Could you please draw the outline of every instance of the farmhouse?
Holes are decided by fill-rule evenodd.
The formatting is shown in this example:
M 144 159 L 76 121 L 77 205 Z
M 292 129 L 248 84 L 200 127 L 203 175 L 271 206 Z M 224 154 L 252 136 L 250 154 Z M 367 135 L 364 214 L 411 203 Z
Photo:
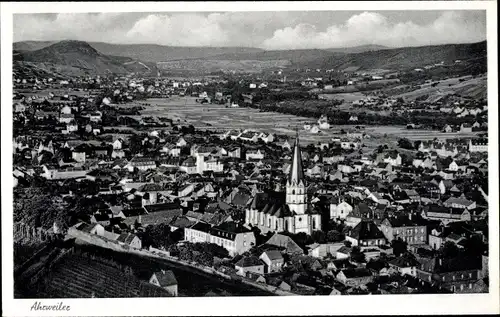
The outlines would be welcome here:
M 164 289 L 170 294 L 173 296 L 178 296 L 178 283 L 173 272 L 170 270 L 163 270 L 153 273 L 153 274 L 149 280 L 149 283 L 155 285 Z
M 254 256 L 243 256 L 235 265 L 235 269 L 237 270 L 237 274 L 243 276 L 247 276 L 248 273 L 260 274 L 264 274 L 264 264 L 258 257 Z
M 380 246 L 385 244 L 385 236 L 375 224 L 373 221 L 366 220 L 362 220 L 351 230 L 346 235 L 346 241 L 350 241 L 353 246 Z

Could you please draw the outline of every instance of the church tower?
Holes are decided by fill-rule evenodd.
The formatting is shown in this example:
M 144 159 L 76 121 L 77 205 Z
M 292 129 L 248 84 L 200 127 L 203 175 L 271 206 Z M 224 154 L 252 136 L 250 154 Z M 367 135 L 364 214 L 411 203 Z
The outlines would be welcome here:
M 306 186 L 304 176 L 301 152 L 299 142 L 298 131 L 297 136 L 294 147 L 292 161 L 286 186 L 286 202 L 290 209 L 292 211 L 300 215 L 305 214 L 307 205 L 307 201 Z

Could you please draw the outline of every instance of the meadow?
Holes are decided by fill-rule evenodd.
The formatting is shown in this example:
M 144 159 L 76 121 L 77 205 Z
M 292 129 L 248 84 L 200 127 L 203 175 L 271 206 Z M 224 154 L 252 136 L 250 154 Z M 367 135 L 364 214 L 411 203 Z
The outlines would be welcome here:
M 296 135 L 296 128 L 300 131 L 301 143 L 306 144 L 324 142 L 330 142 L 333 137 L 341 136 L 340 131 L 354 129 L 357 125 L 336 125 L 327 130 L 322 130 L 317 135 L 304 130 L 304 124 L 316 124 L 316 119 L 272 112 L 261 112 L 257 109 L 243 107 L 233 108 L 222 105 L 196 103 L 193 97 L 174 97 L 167 99 L 150 99 L 146 101 L 152 105 L 141 111 L 141 116 L 166 117 L 173 119 L 175 123 L 192 124 L 195 128 L 217 130 L 249 129 L 255 131 L 292 136 Z M 405 137 L 411 140 L 426 140 L 436 138 L 445 138 L 471 136 L 466 134 L 444 133 L 437 131 L 413 129 L 409 130 L 404 126 L 365 126 L 366 133 L 372 136 L 386 136 L 390 139 L 396 140 L 401 137 Z M 365 143 L 379 143 L 374 140 L 372 141 L 366 140 Z M 126 105 L 132 107 L 133 103 Z

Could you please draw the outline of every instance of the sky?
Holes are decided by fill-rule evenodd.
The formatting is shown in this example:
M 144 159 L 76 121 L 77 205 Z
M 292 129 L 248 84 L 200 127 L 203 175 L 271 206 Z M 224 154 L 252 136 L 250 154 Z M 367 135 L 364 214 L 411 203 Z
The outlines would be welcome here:
M 334 48 L 373 44 L 397 47 L 479 42 L 486 39 L 486 11 L 467 11 L 300 11 L 288 12 L 284 11 L 268 12 L 201 12 L 105 13 L 14 14 L 14 41 L 35 40 L 46 40 L 50 41 L 70 39 L 75 40 L 128 44 L 155 44 L 175 46 L 214 46 L 222 47 L 233 46 L 256 47 L 267 49 L 287 49 Z

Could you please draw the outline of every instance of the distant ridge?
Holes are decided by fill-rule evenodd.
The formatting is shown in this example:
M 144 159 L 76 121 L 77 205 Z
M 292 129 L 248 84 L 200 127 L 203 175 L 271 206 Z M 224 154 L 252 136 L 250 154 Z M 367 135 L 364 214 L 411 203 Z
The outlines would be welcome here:
M 457 60 L 474 62 L 482 69 L 486 69 L 486 41 L 468 44 L 452 44 L 416 47 L 388 48 L 378 45 L 369 45 L 346 48 L 288 50 L 265 50 L 253 48 L 231 47 L 222 48 L 208 47 L 174 47 L 145 44 L 125 45 L 67 40 L 55 43 L 30 41 L 14 43 L 14 60 L 22 62 L 37 63 L 38 67 L 60 67 L 62 73 L 117 73 L 140 72 L 156 73 L 158 62 L 163 61 L 175 64 L 162 65 L 162 68 L 177 67 L 203 71 L 211 68 L 222 69 L 231 69 L 235 65 L 251 71 L 284 65 L 294 68 L 314 68 L 343 70 L 347 68 L 400 70 L 423 67 L 430 64 L 439 63 L 452 64 Z
M 366 45 L 363 45 L 351 47 L 339 48 L 332 48 L 324 49 L 330 52 L 337 53 L 347 53 L 345 54 L 352 53 L 360 53 L 370 51 L 374 51 L 386 49 L 392 49 L 389 47 L 381 45 L 370 44 Z
M 88 44 L 100 52 L 107 55 L 120 56 L 146 61 L 155 62 L 160 62 L 178 60 L 189 59 L 240 60 L 244 59 L 249 60 L 260 60 L 283 59 L 294 61 L 310 60 L 326 56 L 330 56 L 334 53 L 356 53 L 388 48 L 380 45 L 365 45 L 353 47 L 341 48 L 317 49 L 275 50 L 267 50 L 251 47 L 190 47 L 170 46 L 151 44 L 114 44 L 102 42 L 88 42 Z M 13 43 L 13 49 L 19 51 L 29 51 L 38 50 L 57 43 L 57 41 L 23 41 Z
M 355 66 L 361 69 L 406 69 L 416 67 L 423 67 L 426 65 L 443 62 L 447 64 L 453 63 L 457 60 L 465 61 L 470 60 L 482 60 L 485 64 L 487 54 L 486 41 L 467 44 L 450 44 L 429 46 L 409 47 L 389 49 L 383 49 L 375 51 L 369 51 L 358 53 L 338 55 L 320 58 L 298 66 L 311 67 L 342 69 Z
M 100 52 L 86 42 L 73 40 L 64 40 L 33 51 L 22 51 L 20 50 L 14 51 L 14 60 L 20 62 L 34 63 L 42 67 L 60 69 L 62 73 L 83 74 L 127 73 L 140 70 L 145 71 L 151 71 L 151 67 L 155 67 L 155 65 L 148 66 L 143 63 L 131 63 L 135 60 L 128 57 L 107 55 Z
M 151 62 L 158 62 L 183 59 L 189 59 L 204 58 L 224 54 L 233 54 L 259 52 L 263 51 L 262 49 L 249 47 L 186 47 L 168 46 L 152 44 L 115 44 L 100 42 L 88 42 L 88 44 L 100 52 L 107 55 L 120 56 Z M 13 43 L 13 49 L 19 51 L 31 51 L 41 49 L 58 42 L 56 41 L 23 41 Z

